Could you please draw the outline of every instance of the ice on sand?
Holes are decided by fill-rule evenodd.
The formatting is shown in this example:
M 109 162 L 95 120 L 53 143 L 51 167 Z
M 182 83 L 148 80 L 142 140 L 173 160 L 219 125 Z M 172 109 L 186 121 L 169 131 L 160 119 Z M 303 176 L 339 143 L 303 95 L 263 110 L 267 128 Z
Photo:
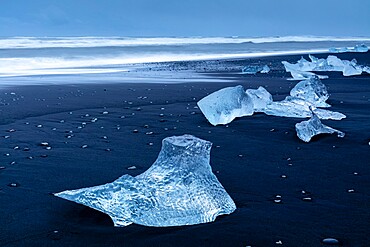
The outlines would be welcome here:
M 262 73 L 269 73 L 270 71 L 270 70 L 269 66 L 266 65 L 262 66 L 252 65 L 248 65 L 250 66 L 246 66 L 242 69 L 242 73 L 245 74 L 255 74 L 259 72 Z
M 312 115 L 311 119 L 296 124 L 295 126 L 297 134 L 298 137 L 305 142 L 309 142 L 312 138 L 313 137 L 320 134 L 330 134 L 337 133 L 338 137 L 344 137 L 345 135 L 346 134 L 338 130 L 332 128 L 321 123 L 320 119 L 318 117 L 315 113 L 312 113 Z
M 213 125 L 223 124 L 227 124 L 234 120 L 236 117 L 240 117 L 252 115 L 254 112 L 254 108 L 252 100 L 248 94 L 246 93 L 241 85 L 238 86 L 223 88 L 207 96 L 200 100 L 197 104 L 200 109 L 209 122 Z
M 212 172 L 210 164 L 210 152 L 212 143 L 189 135 L 166 137 L 162 142 L 162 148 L 156 161 L 147 171 L 135 177 L 124 175 L 111 183 L 93 187 L 65 191 L 54 194 L 59 197 L 82 204 L 107 214 L 112 218 L 115 226 L 126 226 L 132 223 L 149 226 L 159 227 L 189 225 L 204 223 L 214 221 L 217 216 L 232 213 L 236 208 L 234 202 Z
M 286 61 L 282 61 L 286 71 L 291 73 L 293 78 L 299 79 L 303 77 L 307 77 L 311 75 L 305 73 L 311 73 L 317 71 L 338 71 L 342 72 L 344 76 L 360 75 L 368 70 L 365 66 L 358 65 L 356 59 L 350 61 L 346 60 L 342 60 L 335 56 L 329 55 L 326 60 L 322 58 L 320 59 L 315 57 L 311 55 L 309 55 L 311 62 L 307 61 L 306 59 L 302 58 L 296 63 L 292 64 Z
M 267 106 L 273 102 L 272 96 L 264 87 L 260 86 L 258 89 L 247 89 L 246 92 L 252 100 L 254 112 L 260 112 L 264 110 Z

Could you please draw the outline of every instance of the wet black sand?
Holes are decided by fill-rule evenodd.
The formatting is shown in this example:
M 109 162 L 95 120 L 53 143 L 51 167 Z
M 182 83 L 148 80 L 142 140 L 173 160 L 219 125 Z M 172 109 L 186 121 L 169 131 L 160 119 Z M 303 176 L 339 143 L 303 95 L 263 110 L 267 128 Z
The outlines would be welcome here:
M 329 89 L 331 109 L 346 114 L 347 118 L 341 121 L 323 121 L 328 125 L 347 133 L 343 139 L 328 135 L 322 136 L 307 144 L 296 138 L 294 126 L 300 119 L 274 117 L 260 114 L 235 120 L 227 126 L 212 127 L 195 106 L 197 101 L 209 93 L 221 88 L 240 84 L 247 88 L 255 88 L 262 85 L 273 94 L 274 99 L 282 99 L 296 82 L 284 80 L 288 75 L 282 71 L 281 60 L 296 61 L 300 56 L 291 56 L 234 61 L 229 64 L 268 63 L 276 70 L 266 75 L 241 75 L 234 72 L 209 72 L 209 77 L 228 78 L 229 82 L 209 83 L 163 84 L 139 84 L 83 85 L 23 86 L 0 89 L 0 139 L 0 210 L 0 246 L 276 246 L 279 240 L 285 246 L 323 246 L 320 241 L 327 237 L 338 238 L 343 246 L 370 246 L 370 75 L 344 77 L 339 73 L 326 73 L 330 78 L 323 81 Z M 214 173 L 237 204 L 237 209 L 233 214 L 220 217 L 213 223 L 179 227 L 157 228 L 133 225 L 122 228 L 114 228 L 108 216 L 80 205 L 55 197 L 51 193 L 64 190 L 98 185 L 112 181 L 124 174 L 137 175 L 146 170 L 155 160 L 161 147 L 161 141 L 164 137 L 188 133 L 212 142 L 211 163 Z M 364 54 L 341 54 L 337 57 L 349 59 L 356 57 L 360 64 L 370 64 L 370 53 Z M 51 151 L 38 144 L 42 142 L 49 142 Z M 275 203 L 276 195 L 281 195 L 281 203 Z M 304 197 L 311 197 L 312 201 L 303 201 Z M 136 170 L 127 170 L 131 166 L 137 166 Z

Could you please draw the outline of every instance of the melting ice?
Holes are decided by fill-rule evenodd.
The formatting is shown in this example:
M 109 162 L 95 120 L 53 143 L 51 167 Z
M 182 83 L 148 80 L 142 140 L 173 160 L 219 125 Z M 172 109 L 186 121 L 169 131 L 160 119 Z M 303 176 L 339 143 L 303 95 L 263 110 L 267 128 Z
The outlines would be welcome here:
M 82 204 L 107 214 L 112 218 L 115 226 L 126 226 L 132 223 L 149 226 L 159 227 L 189 225 L 204 223 L 214 221 L 217 216 L 232 213 L 236 208 L 234 202 L 212 172 L 210 164 L 210 152 L 212 143 L 189 135 L 166 137 L 162 142 L 162 148 L 156 161 L 147 171 L 135 177 L 124 175 L 111 183 L 93 187 L 65 191 L 54 194 L 59 197 Z

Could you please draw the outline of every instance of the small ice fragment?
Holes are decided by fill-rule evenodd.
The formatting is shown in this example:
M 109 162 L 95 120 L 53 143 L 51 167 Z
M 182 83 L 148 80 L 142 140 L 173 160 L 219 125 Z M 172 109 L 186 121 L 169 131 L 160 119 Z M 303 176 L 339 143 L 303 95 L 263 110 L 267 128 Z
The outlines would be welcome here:
M 326 134 L 324 133 L 330 134 L 337 133 L 338 137 L 344 137 L 345 133 L 341 132 L 341 131 L 334 129 L 321 123 L 320 119 L 319 119 L 315 113 L 312 113 L 312 117 L 309 120 L 298 123 L 295 125 L 298 137 L 305 142 L 309 142 L 313 136 L 315 136 L 319 134 Z
M 255 74 L 260 71 L 261 71 L 261 67 L 260 66 L 250 65 L 249 66 L 245 66 L 242 70 L 242 73 L 245 74 Z
M 224 125 L 229 123 L 237 117 L 240 117 L 253 115 L 254 111 L 253 108 L 254 108 L 252 100 L 248 94 L 246 93 L 241 85 L 238 86 L 223 88 L 207 96 L 200 100 L 197 104 L 202 112 L 209 122 L 213 125 L 223 124 Z
M 262 73 L 268 73 L 270 72 L 270 68 L 266 65 L 262 66 L 252 65 L 247 65 L 249 66 L 246 66 L 242 69 L 242 73 L 245 74 L 255 74 L 259 72 Z
M 200 139 L 190 135 L 167 137 L 162 141 L 162 148 L 156 161 L 147 171 L 135 177 L 124 175 L 111 183 L 93 187 L 63 191 L 54 195 L 59 197 L 82 204 L 107 214 L 112 218 L 115 226 L 126 226 L 133 223 L 142 225 L 159 227 L 189 225 L 211 222 L 219 215 L 232 213 L 236 208 L 235 204 L 212 172 L 210 161 L 211 142 Z
M 357 45 L 354 47 L 347 47 L 335 48 L 333 47 L 329 49 L 329 52 L 336 53 L 353 52 L 368 52 L 369 50 L 369 48 L 364 44 L 360 44 L 362 45 Z
M 270 70 L 269 66 L 265 65 L 266 66 L 263 66 L 261 71 L 259 72 L 262 73 L 269 73 L 270 71 Z

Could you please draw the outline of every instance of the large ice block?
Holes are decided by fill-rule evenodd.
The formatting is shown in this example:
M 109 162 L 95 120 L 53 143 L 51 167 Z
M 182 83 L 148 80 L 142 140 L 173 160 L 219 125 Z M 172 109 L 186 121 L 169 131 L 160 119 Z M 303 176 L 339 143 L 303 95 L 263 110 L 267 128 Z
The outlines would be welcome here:
M 338 137 L 344 137 L 345 135 L 346 134 L 338 130 L 332 128 L 321 123 L 320 119 L 318 117 L 315 113 L 312 113 L 312 115 L 311 119 L 296 124 L 295 126 L 297 134 L 298 137 L 305 142 L 309 142 L 311 139 L 313 137 L 320 134 L 330 134 L 337 133 Z
M 209 122 L 213 125 L 223 124 L 227 124 L 234 120 L 237 117 L 241 117 L 251 115 L 253 115 L 254 111 L 254 106 L 252 100 L 240 84 L 239 86 L 223 88 L 207 96 L 200 100 L 197 104 L 204 115 Z
M 261 86 L 257 89 L 247 89 L 246 92 L 252 100 L 253 104 L 253 108 L 255 112 L 260 112 L 264 110 L 269 103 L 270 105 L 273 101 L 272 96 L 264 87 Z
M 74 190 L 69 190 L 54 194 L 56 196 L 82 204 L 107 214 L 112 218 L 115 226 L 126 226 L 132 223 L 149 226 L 163 227 L 199 224 L 214 221 L 217 216 L 232 213 L 236 208 L 234 202 L 212 172 L 210 164 L 210 152 L 212 143 L 189 135 L 166 137 L 162 142 L 162 148 L 157 159 L 147 171 L 135 177 L 124 175 L 111 183 L 93 187 Z
M 308 79 L 300 82 L 290 91 L 290 95 L 293 97 L 300 98 L 310 103 L 316 107 L 330 107 L 330 105 L 326 103 L 326 101 L 329 97 L 329 95 L 326 86 L 320 81 L 318 77 L 311 77 Z

